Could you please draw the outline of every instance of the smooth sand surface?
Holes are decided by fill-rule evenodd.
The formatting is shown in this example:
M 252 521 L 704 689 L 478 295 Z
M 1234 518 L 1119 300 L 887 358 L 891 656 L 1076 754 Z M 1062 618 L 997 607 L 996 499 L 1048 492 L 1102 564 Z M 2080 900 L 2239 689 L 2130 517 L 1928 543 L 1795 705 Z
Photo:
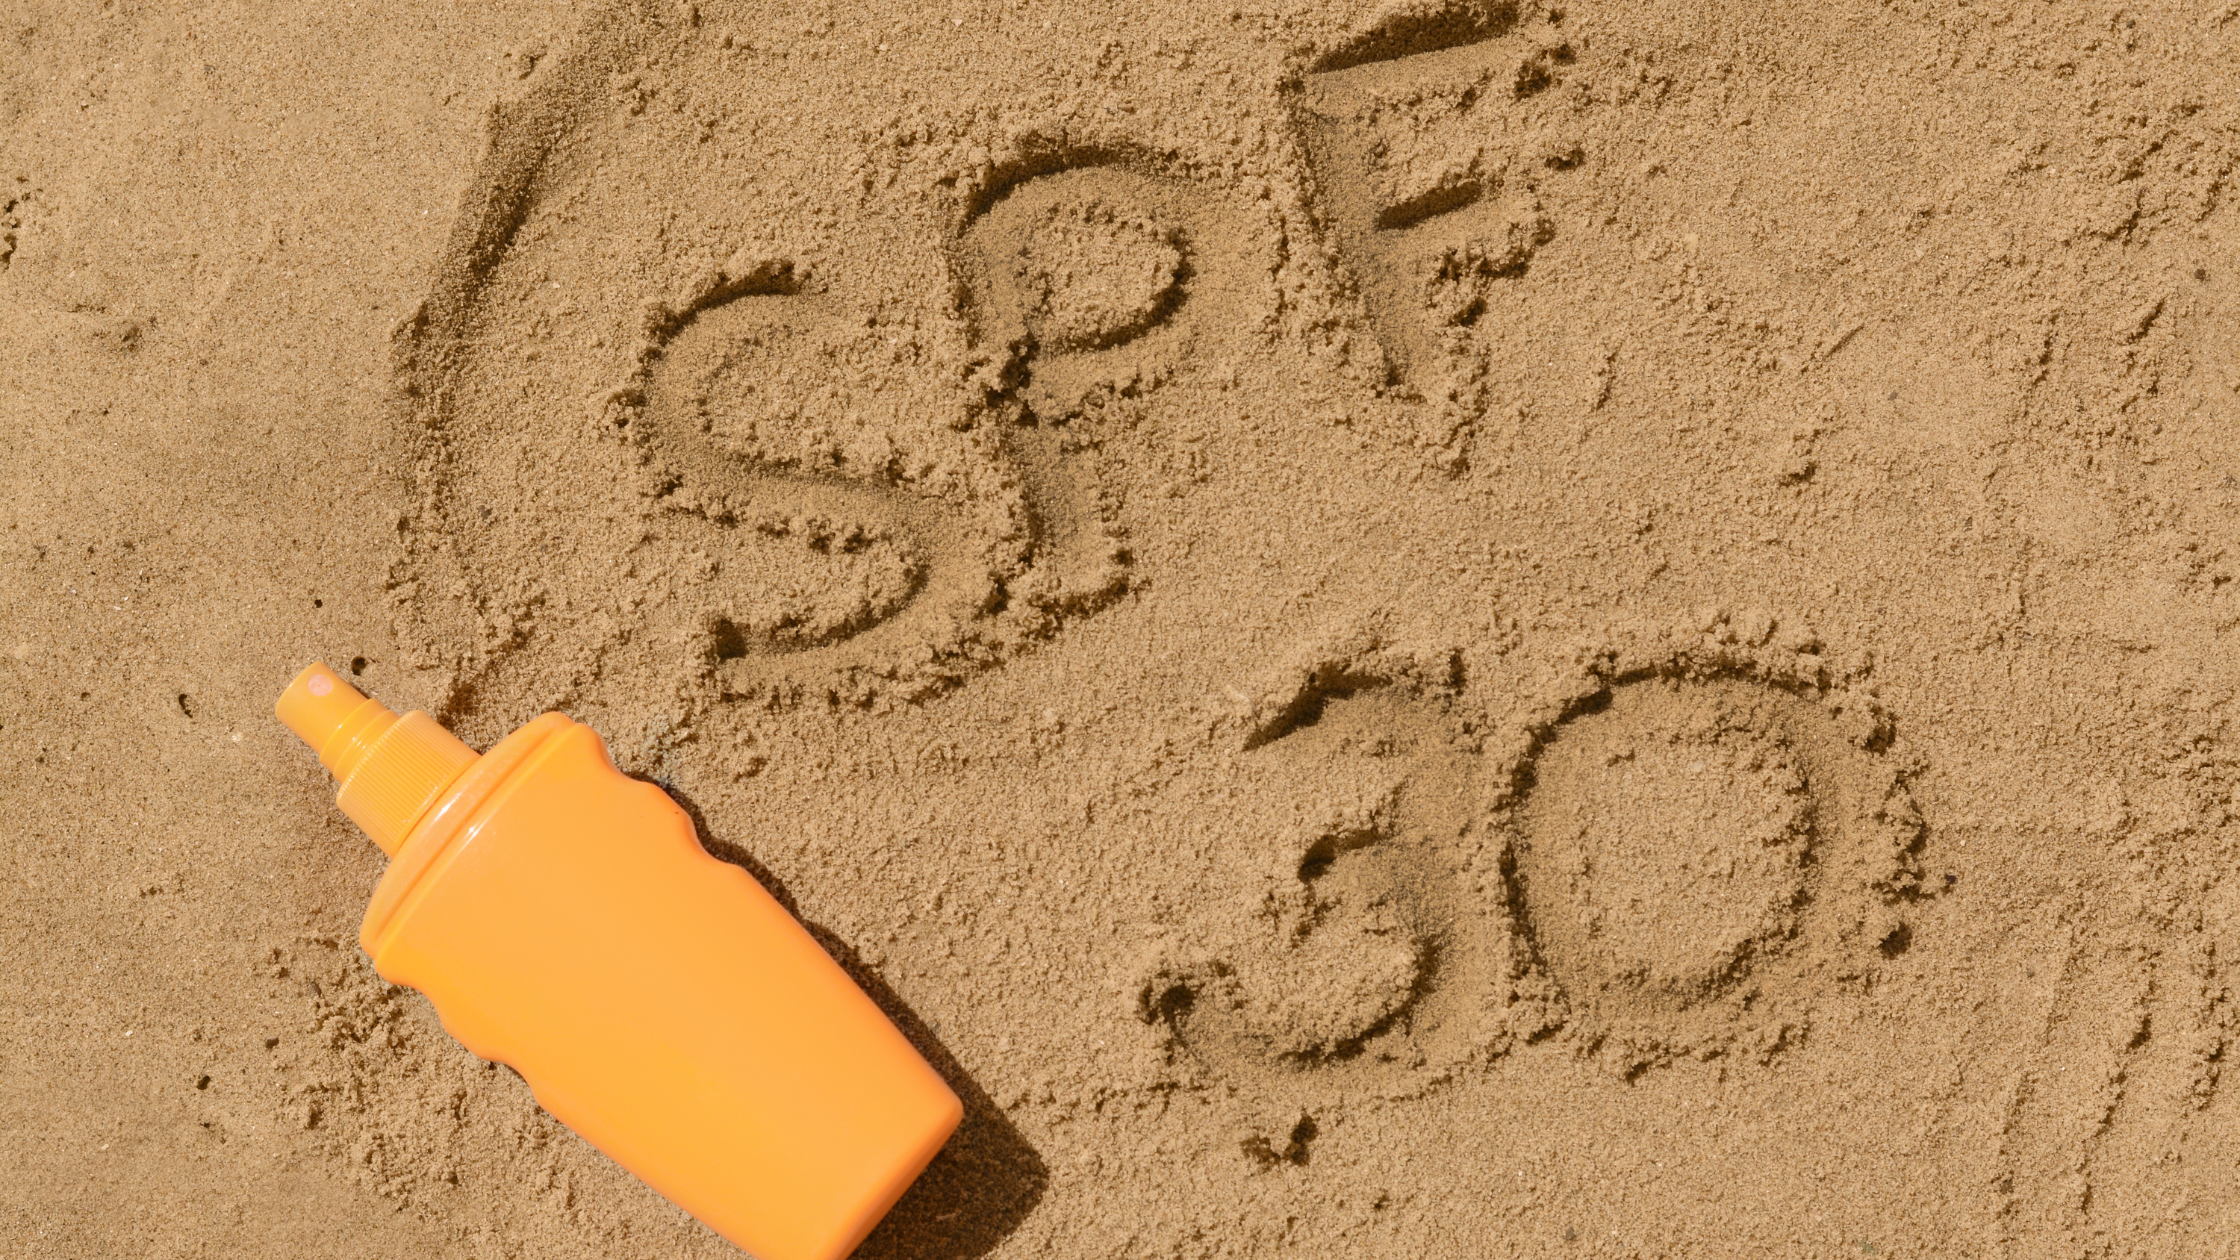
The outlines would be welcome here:
M 2240 12 L 2228 4 L 1208 3 L 149 5 L 15 0 L 0 23 L 0 1253 L 20 1257 L 718 1257 L 737 1253 L 540 1112 L 521 1079 L 452 1043 L 422 997 L 381 983 L 357 948 L 357 919 L 382 866 L 270 704 L 311 659 L 484 745 L 547 708 L 580 716 L 812 926 L 967 1100 L 964 1128 L 863 1251 L 874 1256 L 2222 1256 L 2240 1225 L 2240 1099 L 2226 1078 L 2240 942 L 2234 629 L 2240 622 Z

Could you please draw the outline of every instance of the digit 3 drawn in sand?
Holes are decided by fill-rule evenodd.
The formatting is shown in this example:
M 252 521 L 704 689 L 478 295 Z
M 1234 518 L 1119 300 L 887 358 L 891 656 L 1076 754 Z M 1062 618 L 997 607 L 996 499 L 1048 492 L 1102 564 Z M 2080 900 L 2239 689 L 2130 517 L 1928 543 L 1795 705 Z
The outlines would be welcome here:
M 1580 157 L 1569 145 L 1549 140 L 1530 100 L 1549 88 L 1573 54 L 1547 27 L 1526 31 L 1514 5 L 1483 9 L 1467 6 L 1399 17 L 1318 61 L 1298 98 L 1306 148 L 1328 224 L 1379 341 L 1388 384 L 1400 395 L 1453 413 L 1453 424 L 1465 424 L 1485 407 L 1469 329 L 1498 301 L 1499 286 L 1521 274 L 1555 230 L 1541 209 L 1535 185 L 1540 170 L 1574 165 Z
M 1463 1063 L 1498 1053 L 1543 1022 L 1538 1010 L 1516 1011 L 1519 949 L 1501 901 L 1499 849 L 1489 846 L 1475 806 L 1478 759 L 1469 749 L 1449 693 L 1407 668 L 1366 674 L 1353 664 L 1331 664 L 1313 672 L 1295 700 L 1244 739 L 1244 748 L 1193 801 L 1195 819 L 1230 870 L 1207 880 L 1207 891 L 1152 964 L 1137 990 L 1137 1013 L 1206 1070 L 1271 1098 L 1307 1104 L 1346 1090 L 1400 1096 L 1445 1080 Z

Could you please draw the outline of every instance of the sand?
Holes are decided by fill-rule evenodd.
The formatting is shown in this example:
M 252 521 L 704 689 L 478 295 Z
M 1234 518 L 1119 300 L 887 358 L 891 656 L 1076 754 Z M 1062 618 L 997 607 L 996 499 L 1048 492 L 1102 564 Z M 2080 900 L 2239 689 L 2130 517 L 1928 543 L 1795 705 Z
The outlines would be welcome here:
M 593 723 L 623 766 L 686 802 L 712 850 L 764 879 L 895 1016 L 968 1103 L 961 1133 L 864 1249 L 872 1257 L 2229 1255 L 2239 1218 L 2240 1098 L 2225 1079 L 2240 936 L 2234 652 L 2240 609 L 2240 12 L 2229 5 L 1314 3 L 510 6 L 17 3 L 0 12 L 0 1242 L 6 1256 L 663 1257 L 737 1254 L 537 1110 L 523 1081 L 452 1043 L 423 999 L 372 974 L 355 926 L 382 864 L 269 706 L 311 659 L 484 745 L 549 707 Z

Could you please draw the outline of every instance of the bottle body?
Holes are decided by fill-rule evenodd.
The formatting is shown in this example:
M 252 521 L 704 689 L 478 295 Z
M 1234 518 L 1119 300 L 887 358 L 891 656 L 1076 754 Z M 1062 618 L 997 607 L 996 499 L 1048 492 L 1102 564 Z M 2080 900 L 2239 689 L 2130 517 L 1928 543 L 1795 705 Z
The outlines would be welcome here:
M 850 1252 L 936 1153 L 961 1118 L 959 1100 L 873 1002 L 751 875 L 704 852 L 688 816 L 657 787 L 621 775 L 593 730 L 549 714 L 494 747 L 438 799 L 404 841 L 369 910 L 361 938 L 384 978 L 426 993 L 449 1031 L 477 1055 L 514 1066 L 546 1109 L 622 1165 L 759 1260 L 836 1260 Z

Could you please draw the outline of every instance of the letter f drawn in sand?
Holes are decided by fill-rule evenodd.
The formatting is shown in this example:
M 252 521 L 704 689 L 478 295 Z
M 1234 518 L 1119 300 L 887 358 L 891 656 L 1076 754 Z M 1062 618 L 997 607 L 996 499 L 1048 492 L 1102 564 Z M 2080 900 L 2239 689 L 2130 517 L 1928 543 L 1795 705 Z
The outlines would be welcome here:
M 1553 232 L 1533 190 L 1532 165 L 1570 166 L 1577 155 L 1565 146 L 1550 147 L 1535 135 L 1541 120 L 1529 101 L 1555 83 L 1556 69 L 1571 60 L 1570 50 L 1550 31 L 1523 37 L 1515 6 L 1442 10 L 1392 19 L 1321 59 L 1306 78 L 1300 102 L 1306 148 L 1325 215 L 1384 353 L 1385 384 L 1404 397 L 1441 403 L 1472 373 L 1458 372 L 1472 351 L 1467 331 L 1494 302 L 1496 284 L 1519 275 Z

